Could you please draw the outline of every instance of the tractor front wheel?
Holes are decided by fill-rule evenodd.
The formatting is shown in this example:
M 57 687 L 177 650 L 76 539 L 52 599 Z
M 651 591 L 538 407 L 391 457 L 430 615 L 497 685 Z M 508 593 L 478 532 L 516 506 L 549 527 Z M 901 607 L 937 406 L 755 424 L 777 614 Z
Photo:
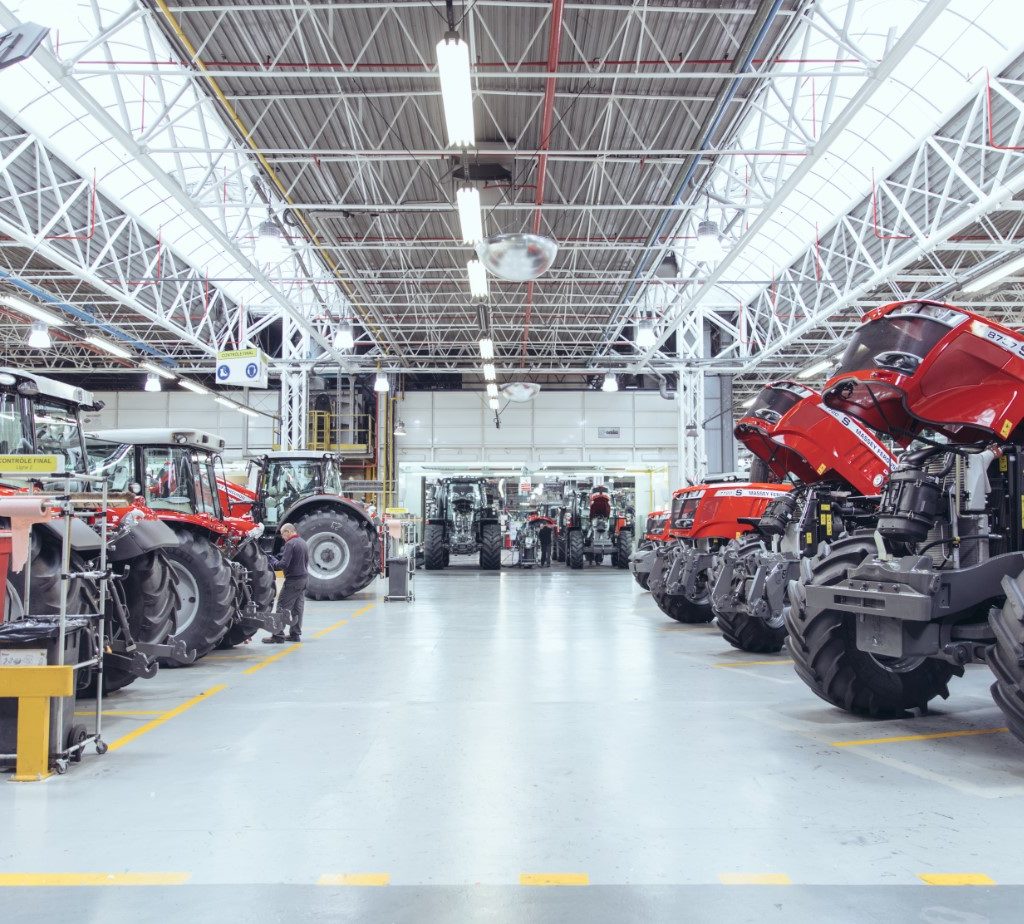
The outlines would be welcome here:
M 633 548 L 633 536 L 631 532 L 627 530 L 620 530 L 615 539 L 616 548 L 612 558 L 612 565 L 620 569 L 625 569 L 629 567 L 629 562 Z
M 430 524 L 425 527 L 424 538 L 424 566 L 426 570 L 442 570 L 448 563 L 444 546 L 444 527 L 440 524 Z
M 242 545 L 234 560 L 245 566 L 246 572 L 245 579 L 248 585 L 250 599 L 258 611 L 272 611 L 275 605 L 276 593 L 276 578 L 267 556 L 256 542 L 248 542 Z M 245 626 L 241 621 L 236 621 L 217 645 L 218 649 L 228 649 L 249 641 L 259 629 Z
M 502 537 L 500 523 L 483 523 L 481 527 L 481 540 L 479 558 L 481 570 L 500 570 L 501 564 Z
M 988 663 L 995 677 L 991 690 L 993 698 L 1005 716 L 1008 727 L 1015 737 L 1024 743 L 1024 572 L 1015 578 L 1004 577 L 1003 588 L 1008 596 L 1000 611 L 989 614 L 989 623 L 996 640 L 988 655 Z
M 234 617 L 235 607 L 230 567 L 220 551 L 206 535 L 177 527 L 178 546 L 163 550 L 173 573 L 173 583 L 176 599 L 172 606 L 172 625 L 170 638 L 175 641 L 183 641 L 187 650 L 195 650 L 198 659 L 211 652 L 228 630 Z M 165 666 L 179 666 L 176 662 L 168 661 Z
M 584 565 L 584 538 L 581 531 L 575 529 L 570 531 L 567 538 L 566 560 L 570 569 L 582 569 Z
M 377 573 L 376 546 L 372 532 L 352 516 L 338 509 L 321 508 L 301 516 L 294 524 L 299 534 L 307 543 L 309 555 L 308 581 L 306 595 L 313 600 L 343 600 L 369 585 Z

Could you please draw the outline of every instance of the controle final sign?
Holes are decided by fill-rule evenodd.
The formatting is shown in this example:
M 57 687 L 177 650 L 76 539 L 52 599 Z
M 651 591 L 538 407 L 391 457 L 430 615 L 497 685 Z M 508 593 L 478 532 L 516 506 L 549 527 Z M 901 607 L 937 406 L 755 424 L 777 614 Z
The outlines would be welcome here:
M 254 348 L 217 352 L 216 380 L 219 385 L 231 385 L 264 389 L 268 387 L 268 370 L 267 357 L 261 350 Z

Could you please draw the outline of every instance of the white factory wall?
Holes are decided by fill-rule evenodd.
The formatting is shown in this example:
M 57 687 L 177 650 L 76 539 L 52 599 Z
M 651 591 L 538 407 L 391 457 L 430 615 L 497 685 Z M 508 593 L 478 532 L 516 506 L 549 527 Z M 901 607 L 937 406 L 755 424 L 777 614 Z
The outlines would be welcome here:
M 102 411 L 90 413 L 85 417 L 87 430 L 145 427 L 178 427 L 205 430 L 226 439 L 225 459 L 241 457 L 244 452 L 269 449 L 275 441 L 273 421 L 265 416 L 253 418 L 216 403 L 211 396 L 182 391 L 164 391 L 155 393 L 140 391 L 94 392 L 95 398 L 106 403 Z M 218 390 L 218 394 L 261 411 L 277 414 L 280 394 L 274 390 L 260 391 L 250 390 L 247 402 L 241 391 Z
M 517 469 L 525 465 L 533 472 L 555 471 L 576 465 L 583 472 L 629 469 L 637 475 L 637 515 L 654 504 L 666 501 L 677 481 L 678 405 L 651 392 L 570 392 L 546 391 L 527 404 L 508 404 L 501 412 L 501 429 L 496 429 L 484 394 L 468 392 L 422 392 L 406 394 L 399 403 L 396 414 L 406 425 L 407 435 L 399 439 L 396 449 L 399 472 L 399 495 L 402 505 L 418 511 L 419 478 L 423 474 L 436 476 L 448 468 Z

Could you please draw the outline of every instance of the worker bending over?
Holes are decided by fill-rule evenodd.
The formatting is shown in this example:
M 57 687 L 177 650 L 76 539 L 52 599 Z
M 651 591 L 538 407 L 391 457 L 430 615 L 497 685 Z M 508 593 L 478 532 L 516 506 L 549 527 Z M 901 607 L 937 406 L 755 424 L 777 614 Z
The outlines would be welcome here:
M 293 621 L 289 632 L 288 641 L 299 642 L 301 638 L 305 593 L 308 576 L 308 550 L 306 542 L 299 536 L 293 524 L 286 524 L 281 527 L 280 534 L 285 541 L 282 553 L 279 557 L 270 556 L 270 563 L 273 568 L 284 572 L 284 582 L 277 601 L 277 611 L 287 611 L 291 616 Z M 286 640 L 283 632 L 263 639 L 263 644 L 281 644 Z

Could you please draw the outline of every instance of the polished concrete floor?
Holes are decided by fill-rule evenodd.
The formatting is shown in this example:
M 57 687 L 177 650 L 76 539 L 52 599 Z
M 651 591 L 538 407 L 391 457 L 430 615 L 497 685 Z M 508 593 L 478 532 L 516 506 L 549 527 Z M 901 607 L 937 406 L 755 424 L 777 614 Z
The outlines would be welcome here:
M 818 702 L 795 676 L 785 656 L 744 655 L 726 645 L 713 626 L 681 626 L 665 618 L 625 572 L 604 568 L 485 572 L 464 565 L 415 577 L 415 603 L 382 602 L 382 588 L 340 603 L 308 603 L 306 639 L 299 647 L 250 646 L 213 655 L 191 669 L 169 670 L 106 701 L 105 734 L 113 749 L 40 784 L 0 783 L 0 921 L 235 921 L 901 921 L 956 922 L 1017 921 L 1024 915 L 1024 870 L 1018 845 L 1024 809 L 1024 749 L 1005 733 L 982 669 L 953 684 L 951 699 L 926 717 L 884 723 L 859 721 Z

